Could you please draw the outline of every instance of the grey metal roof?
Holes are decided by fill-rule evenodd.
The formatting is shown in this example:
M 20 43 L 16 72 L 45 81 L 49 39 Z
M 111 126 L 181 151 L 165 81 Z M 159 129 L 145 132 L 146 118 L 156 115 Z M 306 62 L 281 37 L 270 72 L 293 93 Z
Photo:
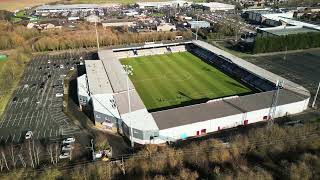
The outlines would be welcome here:
M 101 8 L 96 4 L 72 4 L 66 5 L 62 4 L 58 4 L 56 5 L 43 5 L 36 8 L 36 10 L 48 10 L 65 9 L 81 9 L 85 8 L 89 9 L 94 8 Z
M 245 112 L 259 110 L 259 109 L 270 108 L 274 91 L 270 91 L 268 92 L 258 93 L 229 99 L 225 99 L 220 101 L 209 102 L 185 107 L 171 109 L 152 113 L 157 125 L 160 130 L 194 123 L 208 120 L 215 119 L 238 114 Z M 282 89 L 279 94 L 278 106 L 303 100 L 307 97 L 288 90 Z
M 312 32 L 320 32 L 319 30 L 313 29 L 302 27 L 292 27 L 294 28 L 289 27 L 285 28 L 286 27 L 280 28 L 276 27 L 278 28 L 260 28 L 260 30 L 273 34 L 279 36 L 293 34 L 305 33 Z
M 223 117 L 238 114 L 242 112 L 235 108 L 233 108 L 229 104 L 222 102 L 224 101 L 217 101 L 215 102 L 199 104 L 183 107 L 160 111 L 152 113 L 152 115 L 155 119 L 156 123 L 160 130 L 175 127 L 204 121 Z
M 98 53 L 100 60 L 102 61 L 109 78 L 110 81 L 114 92 L 116 93 L 124 91 L 128 90 L 127 89 L 127 76 L 124 70 L 123 69 L 121 64 L 119 60 L 115 55 L 112 50 L 100 50 Z M 129 89 L 134 89 L 134 86 L 130 79 L 129 80 Z
M 128 95 L 127 91 L 123 91 L 125 92 L 118 93 L 114 95 L 114 98 L 116 102 L 118 109 L 118 110 L 121 115 L 129 112 L 128 99 Z M 131 90 L 129 91 L 130 97 L 131 111 L 135 111 L 137 110 L 144 109 L 146 108 L 140 97 L 136 91 L 137 90 Z
M 86 70 L 87 74 L 88 84 L 90 93 L 95 94 L 93 95 L 100 94 L 106 94 L 113 93 L 109 80 L 109 79 L 102 63 L 100 60 L 86 60 L 85 63 Z

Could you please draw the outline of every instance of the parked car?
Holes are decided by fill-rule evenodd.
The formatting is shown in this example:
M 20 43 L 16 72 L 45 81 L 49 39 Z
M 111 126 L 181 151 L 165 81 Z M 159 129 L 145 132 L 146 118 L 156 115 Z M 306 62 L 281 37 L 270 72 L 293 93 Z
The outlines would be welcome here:
M 58 93 L 54 96 L 59 97 L 63 97 L 63 94 L 62 93 Z
M 27 131 L 26 136 L 25 134 L 25 139 L 31 139 L 33 135 L 33 132 L 31 131 Z
M 67 138 L 63 140 L 63 144 L 67 144 L 74 143 L 75 142 L 75 138 L 74 138 L 71 137 Z
M 13 102 L 15 102 L 19 99 L 16 97 L 14 97 L 12 101 Z
M 71 144 L 67 144 L 63 146 L 62 147 L 62 151 L 69 151 L 73 149 L 73 146 Z
M 70 153 L 69 152 L 65 152 L 59 155 L 59 159 L 63 159 L 70 158 Z

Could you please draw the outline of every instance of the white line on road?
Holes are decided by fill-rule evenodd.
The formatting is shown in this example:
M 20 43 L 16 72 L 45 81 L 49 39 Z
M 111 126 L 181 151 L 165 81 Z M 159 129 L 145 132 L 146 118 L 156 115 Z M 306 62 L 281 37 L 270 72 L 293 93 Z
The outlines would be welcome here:
M 5 142 L 6 144 L 9 138 L 9 134 Z
M 14 133 L 12 140 L 12 144 L 14 142 L 15 134 Z

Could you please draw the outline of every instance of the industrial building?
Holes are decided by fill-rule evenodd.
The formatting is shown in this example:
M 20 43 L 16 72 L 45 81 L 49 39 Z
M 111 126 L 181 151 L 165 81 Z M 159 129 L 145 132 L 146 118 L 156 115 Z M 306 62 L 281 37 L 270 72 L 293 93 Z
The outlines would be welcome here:
M 137 2 L 137 5 L 138 3 L 140 9 L 156 9 L 166 7 L 177 7 L 190 6 L 191 4 L 192 3 L 187 1 L 181 0 L 175 0 L 173 1 L 168 1 L 152 2 Z
M 157 31 L 175 31 L 176 30 L 176 26 L 174 24 L 166 23 L 162 23 L 157 26 Z
M 216 2 L 211 2 L 207 3 L 195 3 L 195 5 L 202 6 L 213 12 L 216 11 L 224 11 L 233 10 L 235 9 L 235 5 L 228 4 Z
M 210 23 L 206 21 L 188 21 L 187 23 L 189 27 L 193 29 L 198 28 L 208 28 L 210 27 Z
M 320 30 L 318 30 L 301 26 L 277 26 L 279 27 L 262 28 L 258 28 L 257 31 L 257 36 L 260 37 L 280 36 L 283 36 L 293 34 L 309 33 L 312 32 L 320 32 Z
M 98 5 L 94 4 L 72 4 L 70 5 L 59 4 L 55 5 L 44 5 L 40 6 L 35 9 L 36 13 L 49 13 L 66 12 L 73 12 L 90 11 L 97 11 L 102 9 L 102 7 Z
M 262 121 L 267 121 L 273 118 L 299 113 L 307 109 L 310 97 L 310 92 L 303 87 L 257 66 L 209 44 L 204 41 L 195 41 L 166 44 L 155 44 L 151 43 L 143 46 L 117 49 L 99 50 L 98 53 L 100 60 L 95 60 L 85 61 L 86 75 L 78 77 L 78 93 L 81 97 L 90 95 L 90 101 L 92 104 L 95 123 L 119 132 L 135 142 L 141 144 L 156 144 L 175 141 L 192 137 L 199 136 L 224 129 L 245 125 Z M 238 79 L 243 82 L 256 89 L 256 93 L 247 95 L 227 97 L 191 105 L 152 112 L 148 111 L 127 74 L 120 63 L 119 59 L 123 58 L 179 52 L 188 51 L 227 74 Z M 283 82 L 279 90 L 277 86 L 278 82 Z M 80 90 L 83 86 L 89 88 L 84 88 Z M 275 94 L 277 98 L 275 102 Z

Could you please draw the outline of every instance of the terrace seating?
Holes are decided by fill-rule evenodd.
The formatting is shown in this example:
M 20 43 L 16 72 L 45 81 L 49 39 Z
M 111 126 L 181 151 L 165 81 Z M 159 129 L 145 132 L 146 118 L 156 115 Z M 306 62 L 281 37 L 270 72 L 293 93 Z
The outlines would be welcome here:
M 224 58 L 204 49 L 198 47 L 194 45 L 188 45 L 186 48 L 187 50 L 204 60 L 208 63 L 213 64 L 224 72 L 228 74 L 232 75 L 240 79 L 253 87 L 262 91 L 267 91 L 274 90 L 276 86 L 272 83 L 253 74 L 235 64 L 229 59 Z

